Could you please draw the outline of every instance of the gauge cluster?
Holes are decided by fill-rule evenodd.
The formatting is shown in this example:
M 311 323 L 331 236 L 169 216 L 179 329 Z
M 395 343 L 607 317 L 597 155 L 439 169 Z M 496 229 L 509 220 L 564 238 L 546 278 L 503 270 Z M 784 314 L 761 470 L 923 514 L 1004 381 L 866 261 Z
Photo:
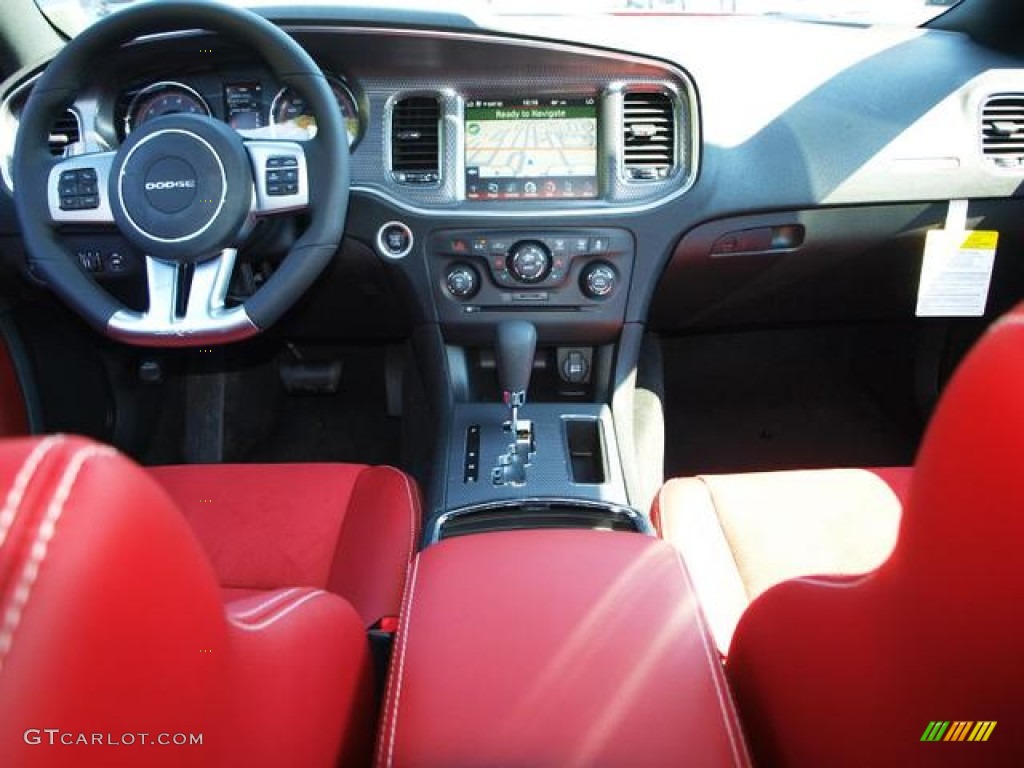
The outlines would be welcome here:
M 303 95 L 266 77 L 240 75 L 227 78 L 199 77 L 182 80 L 164 79 L 131 87 L 121 95 L 116 119 L 119 135 L 122 139 L 143 124 L 158 117 L 170 114 L 192 114 L 212 116 L 225 121 L 241 134 L 249 138 L 308 140 L 316 135 L 316 118 Z M 365 124 L 365 112 L 355 91 L 342 77 L 326 75 L 344 119 L 351 148 L 361 139 Z

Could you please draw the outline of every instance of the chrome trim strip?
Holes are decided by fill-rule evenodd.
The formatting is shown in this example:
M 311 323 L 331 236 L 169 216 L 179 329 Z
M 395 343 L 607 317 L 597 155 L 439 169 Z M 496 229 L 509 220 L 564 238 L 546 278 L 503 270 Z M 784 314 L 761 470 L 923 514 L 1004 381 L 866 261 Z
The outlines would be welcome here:
M 143 346 L 172 347 L 223 343 L 254 336 L 260 330 L 249 317 L 243 305 L 225 309 L 225 300 L 237 253 L 236 249 L 224 249 L 218 257 L 196 265 L 184 318 L 175 316 L 179 265 L 145 256 L 150 305 L 144 314 L 121 308 L 107 322 L 107 335 L 124 342 Z
M 430 538 L 426 541 L 427 546 L 438 543 L 441 539 L 440 535 L 445 524 L 451 520 L 464 515 L 505 508 L 512 509 L 519 506 L 531 504 L 563 504 L 621 515 L 630 521 L 641 535 L 655 536 L 656 532 L 648 517 L 633 508 L 615 503 L 568 497 L 525 497 L 486 502 L 449 510 L 437 518 L 430 532 Z

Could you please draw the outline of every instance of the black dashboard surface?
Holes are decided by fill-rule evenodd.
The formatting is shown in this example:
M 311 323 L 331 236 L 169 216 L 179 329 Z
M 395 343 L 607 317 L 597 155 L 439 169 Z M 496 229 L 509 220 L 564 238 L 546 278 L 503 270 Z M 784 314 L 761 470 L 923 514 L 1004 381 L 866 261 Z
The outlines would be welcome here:
M 636 254 L 623 321 L 644 323 L 660 279 L 686 233 L 707 222 L 751 215 L 835 209 L 1021 197 L 1024 168 L 998 168 L 982 151 L 982 108 L 991 95 L 1024 92 L 1023 62 L 947 31 L 813 24 L 769 18 L 683 17 L 657 20 L 621 18 L 614 22 L 515 18 L 507 29 L 482 29 L 461 17 L 286 8 L 262 11 L 292 32 L 324 68 L 346 84 L 359 111 L 359 143 L 354 147 L 351 235 L 372 246 L 382 223 L 402 218 L 420 243 L 440 228 L 561 227 L 614 226 L 633 233 Z M 598 199 L 478 202 L 466 198 L 461 114 L 468 98 L 597 93 L 608 106 L 601 118 L 601 193 Z M 225 115 L 224 83 L 260 81 L 266 103 L 276 87 L 252 56 L 227 42 L 186 34 L 141 40 L 98 69 L 85 98 L 84 131 L 99 146 L 117 146 L 130 96 L 147 84 L 168 80 L 182 81 L 203 92 L 215 113 Z M 673 97 L 678 162 L 668 178 L 635 185 L 622 174 L 621 124 L 623 89 L 659 89 Z M 391 171 L 390 111 L 399 95 L 436 94 L 441 108 L 441 163 L 439 183 L 421 186 L 398 183 Z M 829 238 L 857 244 L 856 215 L 845 225 L 843 216 L 831 218 Z M 18 88 L 29 80 L 25 73 L 5 84 L 10 128 L 16 119 Z M 422 286 L 437 278 L 427 267 L 409 264 L 407 279 Z M 10 236 L 16 233 L 8 196 L 0 202 L 0 224 Z

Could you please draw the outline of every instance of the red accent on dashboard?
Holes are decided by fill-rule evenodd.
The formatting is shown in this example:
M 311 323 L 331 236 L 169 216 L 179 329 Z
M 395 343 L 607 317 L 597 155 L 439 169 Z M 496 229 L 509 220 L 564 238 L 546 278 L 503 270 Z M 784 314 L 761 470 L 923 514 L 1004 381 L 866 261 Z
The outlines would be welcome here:
M 891 558 L 874 574 L 857 579 L 800 579 L 772 588 L 751 605 L 738 626 L 727 667 L 758 764 L 796 766 L 930 765 L 944 766 L 1017 766 L 1024 751 L 1024 730 L 1014 726 L 1020 715 L 1021 649 L 1024 645 L 1024 614 L 1020 609 L 1024 577 L 1019 545 L 1024 534 L 1020 480 L 1024 467 L 1020 436 L 1024 433 L 1024 312 L 1020 310 L 997 323 L 966 358 L 946 389 L 926 434 L 916 466 L 897 546 Z M 920 738 L 931 720 L 997 721 L 1000 727 L 986 743 L 922 744 Z
M 663 542 L 637 534 L 571 530 L 531 530 L 467 536 L 444 541 L 423 551 L 414 563 L 394 653 L 377 756 L 378 765 L 445 766 L 472 763 L 478 765 L 747 765 L 747 756 L 723 674 L 677 553 Z
M 420 494 L 413 481 L 394 468 L 346 464 L 300 464 L 232 465 L 159 466 L 149 470 L 180 505 L 213 564 L 221 584 L 228 588 L 265 589 L 309 585 L 336 591 L 352 603 L 369 627 L 383 616 L 398 614 L 404 578 L 417 541 L 420 516 Z
M 311 589 L 251 596 L 223 607 L 212 569 L 179 510 L 147 474 L 111 450 L 81 439 L 60 436 L 0 442 L 0 488 L 6 489 L 0 516 L 0 764 L 11 766 L 115 766 L 334 765 L 344 739 L 343 756 L 361 756 L 371 736 L 371 670 L 364 629 L 354 610 L 338 596 Z M 202 744 L 162 745 L 149 741 L 180 734 L 201 736 Z

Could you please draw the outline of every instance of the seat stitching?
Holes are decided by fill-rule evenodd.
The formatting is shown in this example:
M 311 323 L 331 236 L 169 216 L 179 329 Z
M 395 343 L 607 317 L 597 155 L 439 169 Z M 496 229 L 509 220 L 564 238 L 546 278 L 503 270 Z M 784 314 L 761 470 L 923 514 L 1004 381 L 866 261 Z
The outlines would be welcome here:
M 301 588 L 294 587 L 285 590 L 276 592 L 275 594 L 265 599 L 255 606 L 239 611 L 229 610 L 230 617 L 234 619 L 245 619 L 261 612 L 286 599 Z
M 25 459 L 14 480 L 5 500 L 4 506 L 0 513 L 0 548 L 4 545 L 18 513 L 26 489 L 45 456 L 54 446 L 63 441 L 63 435 L 54 435 L 46 438 L 38 443 Z
M 733 753 L 734 764 L 738 766 L 751 766 L 750 759 L 742 732 L 737 739 L 736 726 L 740 722 L 731 693 L 728 689 L 723 691 L 722 682 L 722 668 L 716 652 L 714 654 L 708 643 L 710 631 L 706 624 L 699 603 L 694 614 L 700 629 L 699 634 L 719 702 L 723 723 L 728 734 Z M 683 580 L 695 601 L 696 593 L 685 566 L 681 553 L 673 549 L 676 561 L 680 569 Z
M 410 502 L 409 506 L 410 510 L 409 517 L 410 530 L 409 547 L 405 572 L 405 582 L 403 586 L 403 594 L 399 610 L 400 616 L 399 639 L 404 638 L 405 624 L 405 611 L 410 591 L 414 564 L 416 529 L 416 517 L 418 510 L 418 506 L 412 492 L 407 475 L 391 467 L 384 467 L 399 474 L 405 483 L 406 491 Z M 384 712 L 385 720 L 378 750 L 376 761 L 379 766 L 384 758 L 383 750 L 385 740 L 388 736 L 391 716 L 391 704 L 396 678 L 395 669 L 393 665 L 389 672 L 388 684 Z M 390 761 L 390 752 L 387 760 Z
M 15 635 L 30 599 L 40 571 L 49 552 L 49 546 L 55 536 L 57 527 L 80 473 L 86 462 L 97 457 L 107 457 L 116 455 L 112 448 L 90 445 L 77 450 L 68 461 L 40 524 L 10 601 L 6 607 L 0 631 L 0 671 L 9 652 L 12 648 Z
M 410 625 L 420 558 L 416 557 L 412 564 L 412 571 L 407 580 L 406 587 L 407 593 L 401 610 L 402 616 L 399 634 L 400 655 L 397 667 L 393 664 L 389 681 L 389 686 L 385 708 L 385 727 L 381 737 L 378 753 L 378 764 L 392 766 L 397 730 L 399 708 Z M 387 749 L 386 762 L 384 758 L 384 746 L 387 740 Z M 392 696 L 394 705 L 392 709 Z
M 329 594 L 324 590 L 317 589 L 305 594 L 286 605 L 279 607 L 277 612 L 254 623 L 236 620 L 234 616 L 227 618 L 231 624 L 241 630 L 254 632 L 263 630 L 273 625 L 306 603 L 314 599 Z
M 407 559 L 407 563 L 411 563 L 415 553 L 415 545 L 417 536 L 419 505 L 416 494 L 413 493 L 410 481 L 408 475 L 394 467 L 388 466 L 382 467 L 396 474 L 402 479 L 409 502 L 408 508 L 409 510 L 408 520 L 409 524 L 409 545 Z

